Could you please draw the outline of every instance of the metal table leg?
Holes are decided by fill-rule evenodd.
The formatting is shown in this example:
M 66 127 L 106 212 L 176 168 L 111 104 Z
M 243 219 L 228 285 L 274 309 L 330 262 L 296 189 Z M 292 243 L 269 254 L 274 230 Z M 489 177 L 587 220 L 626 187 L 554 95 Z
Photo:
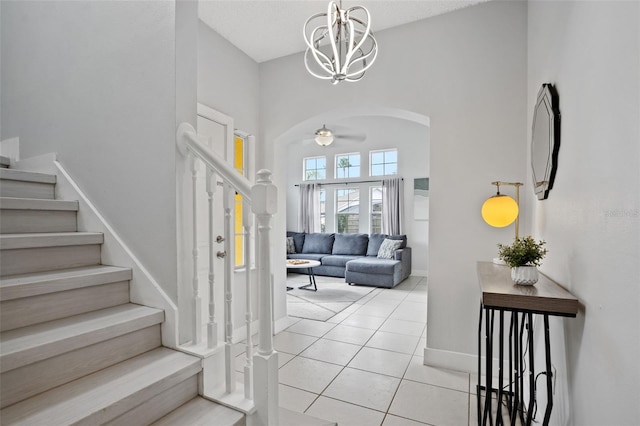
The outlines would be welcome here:
M 547 314 L 544 314 L 545 347 L 546 369 L 547 395 L 547 405 L 543 422 L 543 425 L 546 426 L 549 424 L 550 415 L 553 407 L 553 395 L 552 380 L 551 361 L 550 346 L 549 323 L 549 319 Z
M 309 267 L 308 270 L 309 280 L 309 284 L 299 287 L 297 288 L 312 291 L 317 291 L 315 276 L 313 272 L 313 268 Z
M 477 400 L 477 414 L 478 424 L 481 425 L 482 423 L 481 395 L 481 390 L 482 388 L 481 381 L 482 361 L 481 363 L 482 345 L 482 337 L 481 333 L 482 329 L 483 309 L 482 303 L 480 305 L 479 313 L 478 334 L 478 381 L 476 390 Z

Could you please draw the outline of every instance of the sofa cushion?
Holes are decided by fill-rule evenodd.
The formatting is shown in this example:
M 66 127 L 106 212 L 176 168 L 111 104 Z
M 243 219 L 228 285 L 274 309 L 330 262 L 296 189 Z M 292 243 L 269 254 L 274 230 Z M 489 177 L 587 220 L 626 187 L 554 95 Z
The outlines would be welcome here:
M 387 236 L 386 234 L 373 233 L 369 235 L 369 239 L 368 246 L 366 254 L 368 256 L 377 256 L 379 248 L 382 243 Z
M 345 267 L 346 263 L 352 260 L 361 258 L 361 256 L 343 255 L 329 255 L 322 257 L 321 261 L 323 266 L 332 266 Z
M 327 254 L 331 254 L 334 242 L 335 234 L 331 233 L 312 233 L 310 234 L 306 234 L 304 240 L 304 244 L 301 253 L 315 253 L 320 254 L 322 253 Z
M 393 274 L 397 271 L 400 271 L 401 266 L 401 262 L 397 260 L 385 259 L 380 259 L 373 257 L 366 257 L 349 261 L 346 265 L 346 269 L 347 271 L 371 274 L 382 274 L 389 275 Z
M 401 240 L 402 242 L 401 246 L 398 248 L 405 248 L 407 245 L 407 236 L 404 234 L 400 235 L 390 235 L 386 237 L 387 239 L 396 240 Z
M 395 251 L 401 247 L 402 241 L 400 240 L 393 240 L 386 238 L 382 243 L 378 252 L 377 258 L 382 259 L 393 259 Z
M 305 237 L 305 233 L 299 232 L 289 232 L 291 231 L 287 232 L 287 237 L 293 237 L 295 249 L 296 254 L 297 253 L 301 253 L 302 251 Z
M 339 233 L 335 235 L 335 239 L 332 250 L 332 254 L 337 255 L 358 255 L 363 256 L 367 253 L 368 239 L 367 234 L 359 234 Z

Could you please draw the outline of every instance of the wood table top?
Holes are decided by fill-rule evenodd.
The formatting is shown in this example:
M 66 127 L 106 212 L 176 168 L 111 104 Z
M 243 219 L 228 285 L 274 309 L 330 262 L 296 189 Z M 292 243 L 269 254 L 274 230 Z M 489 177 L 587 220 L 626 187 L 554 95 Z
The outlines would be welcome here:
M 540 273 L 538 282 L 531 286 L 526 286 L 514 284 L 511 278 L 511 272 L 509 267 L 505 265 L 498 265 L 491 262 L 477 262 L 477 271 L 481 293 L 481 301 L 484 307 L 531 312 L 563 316 L 576 317 L 579 307 L 579 302 L 577 298 L 558 284 Z

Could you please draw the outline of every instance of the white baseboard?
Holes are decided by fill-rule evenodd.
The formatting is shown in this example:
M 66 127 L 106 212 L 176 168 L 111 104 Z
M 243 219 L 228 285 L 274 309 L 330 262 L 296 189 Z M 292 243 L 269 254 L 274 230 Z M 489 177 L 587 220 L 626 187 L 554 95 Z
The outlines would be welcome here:
M 424 350 L 424 365 L 436 367 L 477 374 L 478 370 L 478 360 L 477 355 L 450 351 L 440 350 L 426 347 Z M 492 370 L 496 377 L 500 360 L 493 358 Z M 486 357 L 482 355 L 481 360 L 483 375 L 485 370 Z M 503 370 L 508 372 L 508 360 L 503 360 Z
M 424 364 L 435 367 L 443 368 L 471 373 L 477 372 L 477 356 L 464 353 L 441 350 L 426 347 L 424 350 Z

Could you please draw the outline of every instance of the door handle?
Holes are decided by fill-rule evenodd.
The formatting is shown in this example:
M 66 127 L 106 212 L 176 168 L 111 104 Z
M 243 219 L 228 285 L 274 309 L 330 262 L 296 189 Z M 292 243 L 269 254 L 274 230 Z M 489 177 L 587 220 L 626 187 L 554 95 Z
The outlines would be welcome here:
M 218 251 L 217 253 L 217 257 L 221 259 L 225 258 L 227 254 L 226 251 Z

